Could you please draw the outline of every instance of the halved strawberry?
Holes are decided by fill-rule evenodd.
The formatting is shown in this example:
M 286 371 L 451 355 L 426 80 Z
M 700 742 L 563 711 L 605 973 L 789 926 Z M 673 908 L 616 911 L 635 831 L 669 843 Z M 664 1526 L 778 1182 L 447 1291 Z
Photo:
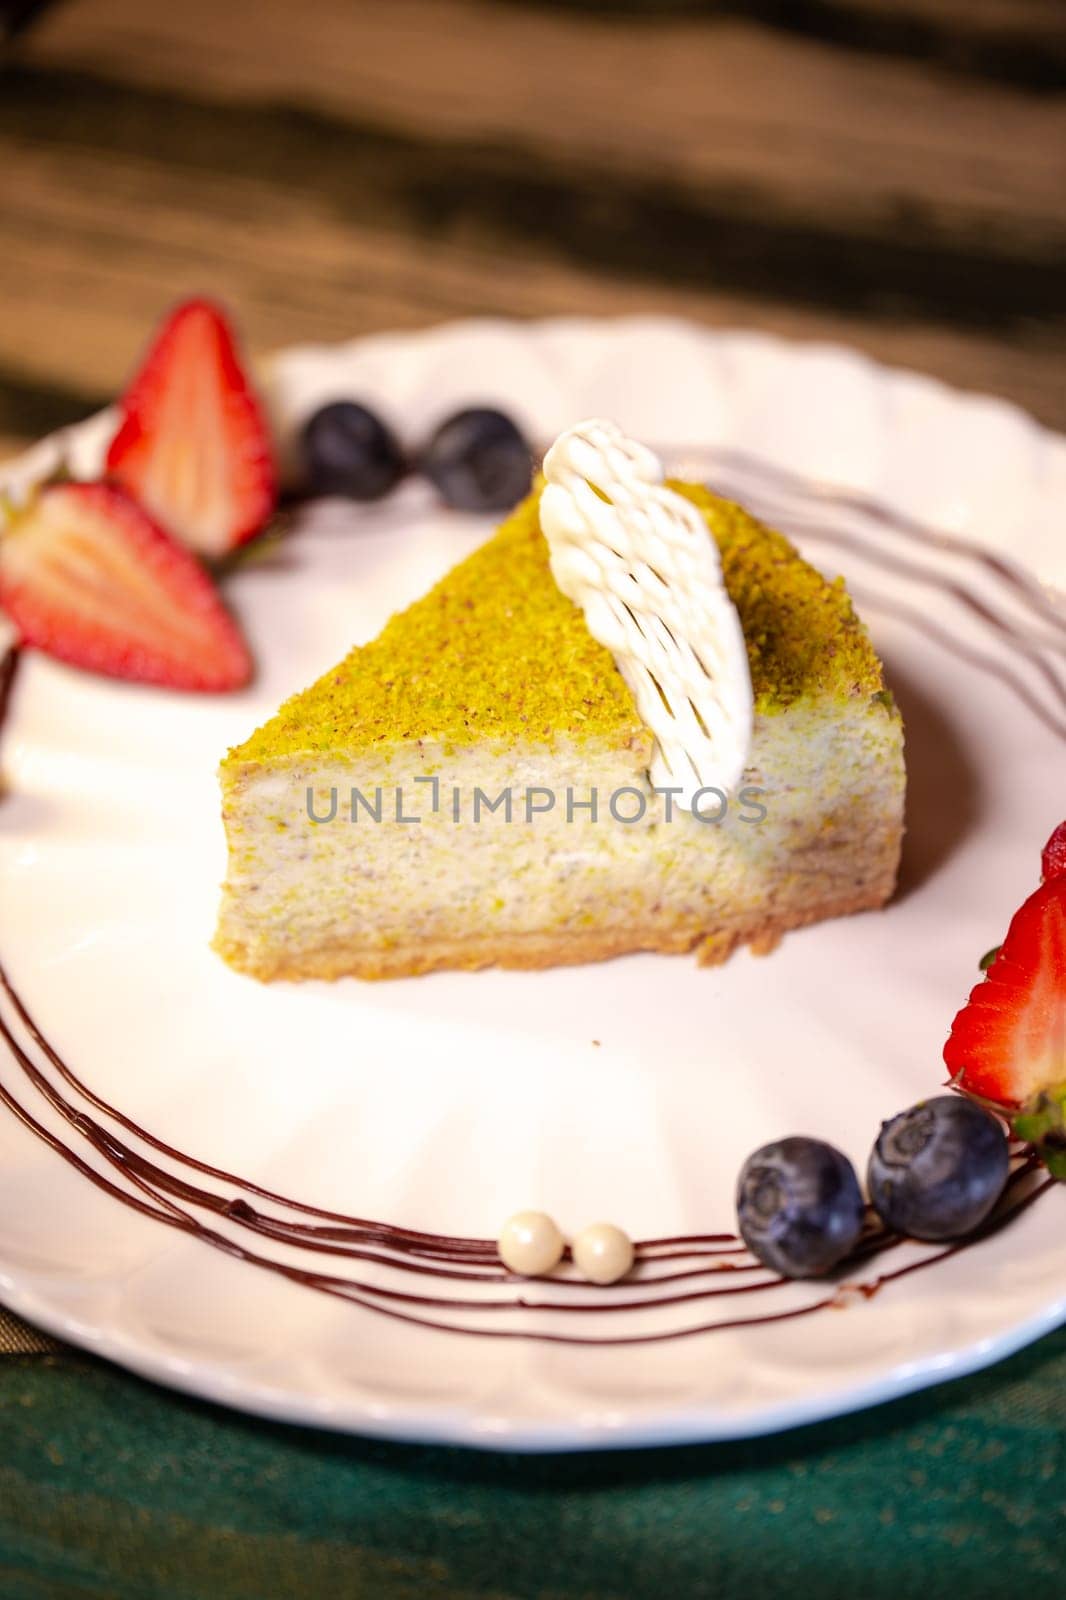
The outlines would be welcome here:
M 1021 1107 L 1035 1095 L 1066 1081 L 1066 876 L 1057 876 L 1044 883 L 1015 914 L 1003 943 L 982 982 L 973 989 L 967 1003 L 956 1016 L 943 1056 L 957 1087 L 1007 1109 Z
M 125 485 L 150 514 L 178 539 L 207 557 L 218 557 L 249 539 L 265 525 L 277 501 L 277 480 L 267 426 L 259 403 L 241 367 L 232 330 L 220 308 L 204 300 L 193 299 L 180 304 L 167 318 L 121 402 L 122 420 L 107 455 L 107 476 Z
M 64 483 L 43 487 L 24 509 L 10 512 L 0 534 L 0 604 L 17 626 L 23 642 L 67 662 L 111 676 L 188 690 L 225 691 L 241 687 L 250 678 L 251 662 L 244 640 L 200 562 L 152 521 L 120 487 L 100 483 Z

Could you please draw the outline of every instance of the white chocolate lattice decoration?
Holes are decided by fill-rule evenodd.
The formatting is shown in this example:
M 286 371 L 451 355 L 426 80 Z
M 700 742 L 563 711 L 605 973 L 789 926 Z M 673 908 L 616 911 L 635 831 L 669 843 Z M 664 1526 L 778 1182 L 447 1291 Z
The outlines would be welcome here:
M 590 633 L 612 653 L 635 700 L 639 716 L 657 739 L 649 775 L 656 788 L 681 790 L 676 802 L 689 809 L 699 789 L 735 790 L 742 776 L 751 743 L 753 703 L 746 649 L 739 618 L 724 586 L 717 546 L 699 509 L 665 486 L 662 464 L 650 450 L 629 439 L 611 422 L 591 419 L 563 432 L 546 455 L 540 518 L 549 545 L 551 570 L 560 590 L 583 609 Z

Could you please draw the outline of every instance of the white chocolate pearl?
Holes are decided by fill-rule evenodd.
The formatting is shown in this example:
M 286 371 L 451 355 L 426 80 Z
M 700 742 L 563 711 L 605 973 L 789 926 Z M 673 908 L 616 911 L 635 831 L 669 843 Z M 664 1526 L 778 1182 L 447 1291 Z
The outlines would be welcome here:
M 623 1279 L 634 1265 L 634 1247 L 628 1235 L 621 1229 L 609 1223 L 596 1223 L 585 1228 L 573 1239 L 571 1247 L 574 1263 L 585 1278 L 596 1284 L 608 1285 Z
M 502 1228 L 498 1241 L 498 1251 L 503 1262 L 512 1272 L 529 1277 L 541 1276 L 550 1272 L 561 1260 L 564 1249 L 564 1240 L 554 1220 L 544 1213 L 533 1211 L 522 1211 L 510 1217 Z

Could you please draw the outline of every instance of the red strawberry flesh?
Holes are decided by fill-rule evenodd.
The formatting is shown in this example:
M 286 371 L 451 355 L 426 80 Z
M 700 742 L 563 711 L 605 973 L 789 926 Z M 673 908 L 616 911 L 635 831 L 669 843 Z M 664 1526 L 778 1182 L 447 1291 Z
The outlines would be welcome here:
M 120 488 L 106 484 L 70 483 L 46 487 L 0 532 L 0 604 L 17 626 L 23 642 L 64 661 L 106 675 L 187 690 L 224 691 L 241 687 L 250 677 L 251 663 L 245 642 L 200 563 L 147 516 Z
M 943 1054 L 956 1086 L 1006 1108 L 1020 1107 L 1036 1093 L 1066 1080 L 1066 875 L 1050 879 L 1027 900 L 1013 918 L 1004 941 L 984 980 L 973 989 L 968 1001 L 956 1017 Z
M 268 429 L 258 401 L 241 366 L 233 333 L 223 311 L 205 300 L 190 300 L 178 306 L 163 325 L 121 402 L 121 421 L 106 458 L 108 477 L 124 485 L 168 532 L 203 555 L 219 557 L 259 532 L 275 507 L 277 487 Z

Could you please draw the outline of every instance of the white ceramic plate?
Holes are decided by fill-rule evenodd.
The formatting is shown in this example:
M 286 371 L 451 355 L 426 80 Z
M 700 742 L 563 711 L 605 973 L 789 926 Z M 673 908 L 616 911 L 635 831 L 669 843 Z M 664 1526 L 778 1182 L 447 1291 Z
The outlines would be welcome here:
M 643 319 L 618 323 L 474 324 L 283 355 L 265 376 L 282 439 L 324 398 L 366 395 L 411 439 L 463 401 L 503 402 L 542 441 L 579 416 L 602 413 L 801 530 L 811 557 L 852 581 L 908 722 L 909 826 L 901 892 L 888 910 L 796 933 L 768 960 L 742 953 L 721 970 L 654 956 L 550 973 L 450 975 L 378 985 L 259 986 L 232 973 L 208 950 L 224 853 L 215 777 L 219 754 L 487 535 L 484 521 L 441 513 L 415 483 L 375 510 L 320 504 L 273 557 L 236 574 L 229 589 L 262 663 L 255 687 L 231 699 L 185 698 L 97 681 L 36 657 L 24 660 L 2 753 L 6 793 L 0 808 L 0 957 L 44 1031 L 96 1094 L 175 1147 L 312 1206 L 483 1239 L 515 1208 L 544 1207 L 570 1229 L 606 1216 L 642 1239 L 729 1230 L 736 1169 L 757 1143 L 799 1130 L 833 1139 L 862 1166 L 880 1119 L 939 1086 L 944 1034 L 986 951 L 1038 877 L 1037 849 L 1063 812 L 1063 619 L 1014 564 L 1060 587 L 1066 447 L 1010 407 L 877 368 L 853 354 Z M 995 1237 L 833 1312 L 643 1344 L 575 1345 L 525 1337 L 555 1329 L 580 1338 L 671 1332 L 750 1311 L 755 1299 L 689 1300 L 653 1310 L 603 1310 L 646 1291 L 532 1286 L 525 1298 L 590 1302 L 587 1313 L 465 1309 L 489 1290 L 459 1280 L 451 1320 L 524 1335 L 481 1339 L 400 1322 L 260 1270 L 131 1210 L 92 1184 L 0 1107 L 0 1298 L 43 1327 L 161 1381 L 262 1414 L 396 1437 L 526 1449 L 716 1439 L 771 1430 L 862 1406 L 995 1360 L 1066 1316 L 1066 1194 L 1051 1193 Z M 745 455 L 857 492 L 952 536 L 926 540 L 749 468 Z M 8 1052 L 0 1050 L 0 1081 L 49 1128 L 59 1123 Z M 112 423 L 104 416 L 63 441 L 79 470 L 94 469 Z M 402 1269 L 341 1261 L 338 1271 L 388 1288 L 410 1285 Z M 826 1289 L 792 1285 L 757 1297 L 760 1310 L 801 1308 Z M 51 443 L 7 471 L 8 482 L 38 475 L 56 449 Z M 678 1288 L 720 1290 L 722 1273 L 685 1280 Z M 921 1247 L 902 1246 L 883 1266 L 924 1258 Z M 822 538 L 845 529 L 862 537 L 858 550 Z M 306 1251 L 277 1246 L 279 1260 L 307 1262 Z M 980 560 L 980 548 L 1007 554 L 1003 567 Z

